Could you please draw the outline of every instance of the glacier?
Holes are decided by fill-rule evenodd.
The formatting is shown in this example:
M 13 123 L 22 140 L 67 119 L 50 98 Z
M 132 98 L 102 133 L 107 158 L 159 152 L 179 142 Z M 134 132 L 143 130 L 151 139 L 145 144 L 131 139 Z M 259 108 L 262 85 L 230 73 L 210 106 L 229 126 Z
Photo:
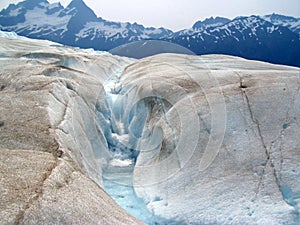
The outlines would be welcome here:
M 300 109 L 300 68 L 272 64 L 223 55 L 212 55 L 198 56 L 174 54 L 161 54 L 138 60 L 112 55 L 108 53 L 69 47 L 52 42 L 28 39 L 0 32 L 0 93 L 1 97 L 0 110 L 0 172 L 2 194 L 0 208 L 0 221 L 9 224 L 55 223 L 64 224 L 144 224 L 197 224 L 299 224 L 300 190 L 299 181 L 300 169 L 299 115 Z
M 299 68 L 275 65 L 222 55 L 194 56 L 170 54 L 163 54 L 139 60 L 127 66 L 119 78 L 120 87 L 116 88 L 119 94 L 114 102 L 113 111 L 117 113 L 116 120 L 122 123 L 122 130 L 127 136 L 124 145 L 139 152 L 137 158 L 133 157 L 132 162 L 136 161 L 133 171 L 133 186 L 137 197 L 142 198 L 147 207 L 154 215 L 164 219 L 166 224 L 212 224 L 237 224 L 241 223 L 254 224 L 297 224 L 299 220 L 299 187 L 298 183 L 299 167 L 299 143 L 296 137 L 299 135 L 297 120 L 299 116 Z
M 271 223 L 278 224 L 297 224 L 299 220 L 299 191 L 297 175 L 299 170 L 299 150 L 297 120 L 299 113 L 299 68 L 290 68 L 258 62 L 248 61 L 232 57 L 215 55 L 198 57 L 171 55 L 159 55 L 142 60 L 127 68 L 123 83 L 129 85 L 138 81 L 142 91 L 154 93 L 162 98 L 169 106 L 160 112 L 160 116 L 155 115 L 158 110 L 154 110 L 148 125 L 152 128 L 158 127 L 163 130 L 162 144 L 150 152 L 141 151 L 134 172 L 134 184 L 137 195 L 147 200 L 149 208 L 157 215 L 182 221 L 188 224 L 198 224 L 224 223 L 236 224 L 240 223 L 259 224 Z M 174 129 L 177 139 L 173 138 Z M 289 186 L 287 195 L 286 184 Z
M 0 39 L 0 75 L 1 89 L 0 118 L 1 122 L 0 141 L 0 170 L 1 188 L 0 220 L 1 224 L 143 224 L 116 204 L 108 194 L 103 190 L 102 169 L 112 157 L 109 151 L 105 135 L 109 127 L 109 117 L 110 110 L 107 105 L 105 91 L 102 83 L 109 77 L 111 73 L 127 65 L 131 60 L 114 57 L 107 53 L 66 47 L 56 43 L 16 37 L 12 39 L 10 34 L 4 33 Z
M 116 175 L 106 180 L 107 190 L 126 209 L 134 215 L 144 212 L 147 217 L 139 216 L 147 224 L 166 224 L 255 223 L 259 224 L 270 223 L 280 223 L 296 224 L 299 220 L 298 190 L 297 179 L 294 177 L 298 170 L 284 168 L 284 154 L 295 154 L 295 160 L 286 159 L 290 166 L 300 167 L 297 161 L 299 144 L 295 137 L 285 137 L 286 129 L 291 129 L 288 120 L 292 117 L 296 118 L 298 114 L 297 108 L 293 109 L 288 105 L 298 105 L 299 85 L 299 69 L 295 68 L 245 60 L 234 57 L 213 55 L 200 57 L 181 55 L 164 54 L 139 60 L 126 67 L 122 74 L 117 76 L 118 84 L 112 88 L 114 97 L 111 106 L 117 124 L 114 129 L 118 134 L 116 149 L 120 150 L 116 156 L 120 162 L 113 161 L 111 170 L 118 171 Z M 284 100 L 281 108 L 276 108 L 277 116 L 267 110 L 275 105 L 274 93 L 283 92 Z M 277 138 L 289 140 L 295 145 L 295 149 L 282 150 L 284 143 Z M 248 96 L 256 95 L 261 87 L 264 98 L 272 98 L 261 102 Z M 135 200 L 128 200 L 118 192 L 125 193 L 137 200 L 136 207 L 127 204 Z M 269 123 L 263 115 L 261 125 L 255 114 L 262 115 L 266 114 L 272 116 Z M 128 170 L 133 172 L 132 182 L 126 183 L 123 178 L 129 176 Z M 265 87 L 272 79 L 271 96 Z M 143 203 L 147 205 L 147 209 L 155 215 L 154 220 L 145 210 Z M 289 179 L 283 179 L 281 173 L 288 174 Z M 132 154 L 132 150 L 139 151 L 138 155 Z M 257 85 L 252 92 L 250 85 Z M 285 182 L 292 186 L 286 188 Z M 270 123 L 274 120 L 279 121 L 274 124 Z M 259 104 L 256 109 L 252 104 Z M 292 93 L 286 94 L 287 89 Z M 278 75 L 279 83 L 275 79 Z M 130 190 L 131 184 L 134 190 Z M 203 196 L 203 192 L 209 193 Z M 189 207 L 192 201 L 193 207 Z
M 0 37 L 8 38 L 13 39 L 17 38 L 21 38 L 23 37 L 19 36 L 14 32 L 5 32 L 0 30 Z

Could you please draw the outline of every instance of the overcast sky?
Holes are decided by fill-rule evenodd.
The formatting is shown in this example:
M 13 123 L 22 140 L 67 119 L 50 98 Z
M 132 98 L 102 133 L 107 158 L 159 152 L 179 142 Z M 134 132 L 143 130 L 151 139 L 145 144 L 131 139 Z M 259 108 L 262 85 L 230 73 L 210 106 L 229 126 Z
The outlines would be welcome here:
M 246 15 L 263 15 L 275 12 L 276 13 L 300 17 L 300 0 L 84 0 L 87 5 L 94 10 L 98 16 L 108 20 L 124 22 L 136 22 L 148 26 L 160 27 L 162 26 L 173 30 L 177 30 L 190 27 L 197 21 L 213 16 L 223 16 L 231 19 L 237 16 Z M 19 2 L 21 0 L 0 0 L 0 9 L 6 7 L 11 3 Z M 66 6 L 71 0 L 61 0 L 62 5 Z M 60 0 L 47 0 L 50 2 L 57 2 Z

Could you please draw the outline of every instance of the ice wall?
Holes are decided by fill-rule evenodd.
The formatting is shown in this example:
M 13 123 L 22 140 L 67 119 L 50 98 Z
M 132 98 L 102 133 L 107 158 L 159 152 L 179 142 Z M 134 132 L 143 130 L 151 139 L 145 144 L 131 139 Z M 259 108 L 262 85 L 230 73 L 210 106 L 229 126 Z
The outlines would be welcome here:
M 0 223 L 5 224 L 143 224 L 115 203 L 109 195 L 102 189 L 102 169 L 112 157 L 108 149 L 106 134 L 110 129 L 111 117 L 102 83 L 116 70 L 121 69 L 127 64 L 128 60 L 112 56 L 106 53 L 71 48 L 47 41 L 40 41 L 8 36 L 0 37 L 0 94 L 1 98 L 0 107 L 0 187 L 1 191 L 0 218 Z
M 300 164 L 299 157 L 300 142 L 297 137 L 299 133 L 299 68 L 295 68 L 245 60 L 229 56 L 215 55 L 198 57 L 179 55 L 164 54 L 143 59 L 127 67 L 121 77 L 124 95 L 122 117 L 126 128 L 132 128 L 129 133 L 136 134 L 138 155 L 133 177 L 135 191 L 147 204 L 147 208 L 156 215 L 186 224 L 204 224 L 221 223 L 236 224 L 240 223 L 261 224 L 269 223 L 274 224 L 293 224 L 299 222 L 299 186 L 298 181 Z M 134 111 L 144 114 L 140 115 L 129 113 Z

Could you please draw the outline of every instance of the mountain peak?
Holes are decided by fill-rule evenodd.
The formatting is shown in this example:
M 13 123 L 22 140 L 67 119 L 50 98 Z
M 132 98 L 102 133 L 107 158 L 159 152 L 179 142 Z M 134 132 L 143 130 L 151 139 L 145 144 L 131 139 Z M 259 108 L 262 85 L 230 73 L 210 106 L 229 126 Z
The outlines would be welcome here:
M 205 21 L 200 21 L 196 22 L 193 26 L 193 30 L 194 29 L 209 28 L 212 27 L 221 26 L 229 22 L 230 22 L 230 20 L 226 18 L 220 17 L 215 17 L 217 18 L 211 17 L 204 20 Z
M 83 0 L 72 0 L 68 6 L 66 8 L 67 13 L 66 14 L 78 15 L 79 16 L 86 19 L 91 20 L 97 19 L 97 17 L 96 15 L 91 8 L 88 7 Z
M 68 8 L 83 8 L 81 7 L 85 8 L 89 8 L 88 7 L 83 0 L 72 0 L 67 7 Z
M 287 16 L 279 14 L 273 13 L 274 14 L 267 15 L 262 18 L 269 20 L 271 22 L 275 22 L 275 23 L 280 21 L 282 22 L 291 21 L 289 22 L 294 22 L 299 20 L 298 18 L 290 17 L 292 16 Z
M 255 15 L 250 15 L 252 16 L 240 16 L 235 18 L 231 21 L 230 25 L 234 26 L 243 27 L 243 28 L 248 27 L 265 26 L 273 25 L 266 20 L 260 17 Z

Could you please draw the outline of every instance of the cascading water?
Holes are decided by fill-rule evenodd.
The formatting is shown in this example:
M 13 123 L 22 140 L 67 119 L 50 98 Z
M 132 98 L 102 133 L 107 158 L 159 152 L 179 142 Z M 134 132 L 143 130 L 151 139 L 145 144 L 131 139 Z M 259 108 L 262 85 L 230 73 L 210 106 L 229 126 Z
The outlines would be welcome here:
M 130 130 L 127 123 L 125 123 L 122 117 L 124 106 L 122 109 L 122 94 L 119 82 L 121 71 L 104 84 L 108 102 L 111 110 L 111 135 L 107 139 L 109 148 L 113 157 L 108 166 L 103 171 L 103 182 L 105 190 L 118 204 L 132 215 L 139 219 L 147 224 L 171 224 L 163 219 L 156 216 L 147 209 L 147 203 L 136 195 L 133 184 L 133 176 L 134 168 L 138 152 L 135 148 L 135 141 L 130 141 L 131 135 L 130 134 Z

